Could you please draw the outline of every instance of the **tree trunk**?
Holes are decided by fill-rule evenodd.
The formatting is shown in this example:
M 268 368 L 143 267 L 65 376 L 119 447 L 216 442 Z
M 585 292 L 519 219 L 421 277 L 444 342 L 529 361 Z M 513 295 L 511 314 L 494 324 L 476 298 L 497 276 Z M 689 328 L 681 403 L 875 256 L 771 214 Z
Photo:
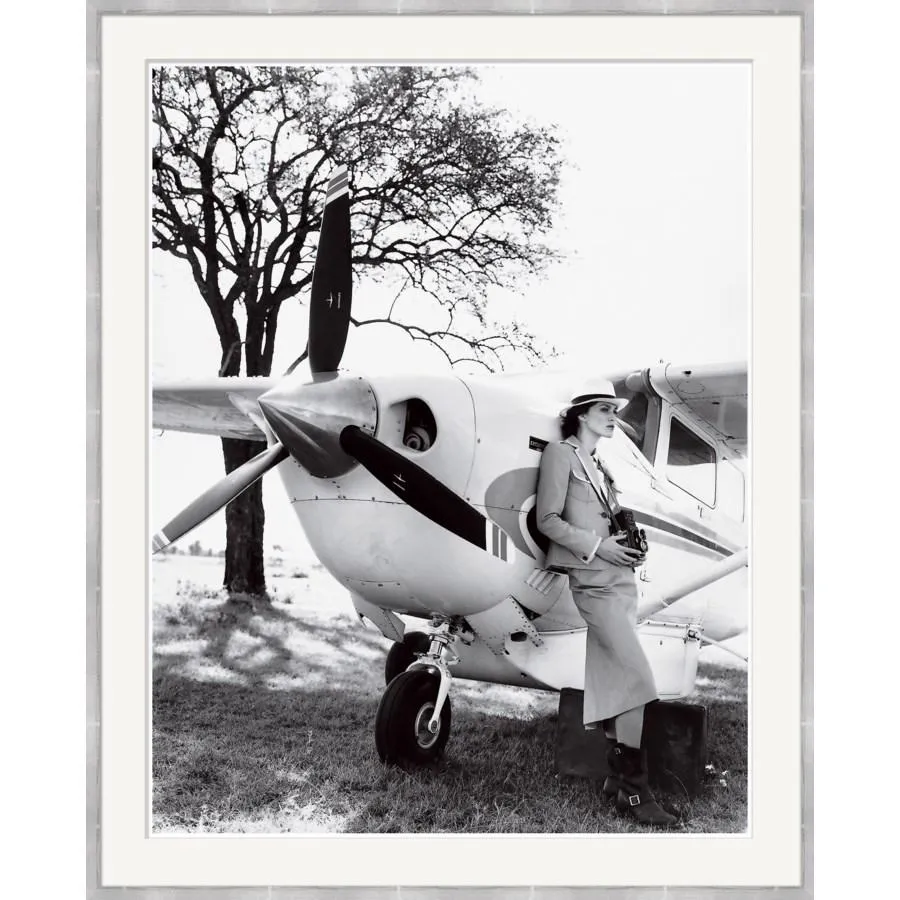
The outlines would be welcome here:
M 226 506 L 226 558 L 224 586 L 230 593 L 266 594 L 263 542 L 265 516 L 262 500 L 262 478 Z M 222 443 L 226 474 L 231 472 L 260 452 L 263 447 L 261 442 L 223 438 Z

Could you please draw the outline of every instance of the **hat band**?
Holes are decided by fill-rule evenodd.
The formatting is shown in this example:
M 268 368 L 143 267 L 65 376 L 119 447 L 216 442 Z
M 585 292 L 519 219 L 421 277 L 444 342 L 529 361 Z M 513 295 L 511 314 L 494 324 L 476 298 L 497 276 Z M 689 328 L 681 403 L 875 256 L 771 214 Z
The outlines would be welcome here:
M 614 395 L 608 394 L 604 394 L 594 393 L 596 394 L 580 395 L 576 397 L 571 401 L 570 406 L 573 407 L 588 402 L 598 402 L 605 399 L 614 400 L 620 399 Z

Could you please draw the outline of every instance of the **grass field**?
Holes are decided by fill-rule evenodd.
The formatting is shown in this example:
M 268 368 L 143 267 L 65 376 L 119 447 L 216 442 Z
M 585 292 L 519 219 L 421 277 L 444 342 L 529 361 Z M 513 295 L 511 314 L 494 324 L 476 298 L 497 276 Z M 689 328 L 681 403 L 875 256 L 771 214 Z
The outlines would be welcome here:
M 153 781 L 153 826 L 155 832 L 325 832 L 536 833 L 620 832 L 641 830 L 607 806 L 596 782 L 557 776 L 553 765 L 558 694 L 457 680 L 451 689 L 453 730 L 443 759 L 433 767 L 405 770 L 380 764 L 374 747 L 373 722 L 383 688 L 383 662 L 389 643 L 379 632 L 359 626 L 342 589 L 321 569 L 272 562 L 267 573 L 273 600 L 229 599 L 214 587 L 222 575 L 219 561 L 166 557 L 154 562 Z M 702 663 L 694 701 L 709 709 L 709 762 L 707 783 L 697 799 L 669 795 L 660 798 L 680 819 L 678 830 L 687 833 L 741 833 L 747 828 L 747 738 L 746 669 Z

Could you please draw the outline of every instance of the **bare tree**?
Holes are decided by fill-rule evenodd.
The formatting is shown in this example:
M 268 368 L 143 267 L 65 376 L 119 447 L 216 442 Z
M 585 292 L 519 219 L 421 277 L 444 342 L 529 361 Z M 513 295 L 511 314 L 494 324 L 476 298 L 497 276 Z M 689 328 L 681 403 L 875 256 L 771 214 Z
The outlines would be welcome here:
M 347 164 L 351 177 L 353 273 L 381 280 L 393 278 L 417 299 L 402 317 L 396 300 L 382 315 L 352 318 L 354 324 L 388 323 L 440 348 L 452 365 L 466 359 L 492 369 L 502 365 L 505 352 L 518 351 L 537 361 L 543 353 L 534 336 L 514 321 L 492 322 L 487 313 L 487 295 L 493 286 L 521 290 L 525 275 L 538 275 L 554 255 L 542 240 L 553 221 L 561 163 L 553 130 L 514 121 L 508 113 L 477 101 L 478 72 L 461 67 L 217 67 L 156 67 L 152 76 L 153 150 L 153 246 L 185 260 L 214 323 L 220 341 L 219 375 L 271 375 L 279 312 L 284 302 L 302 296 L 310 285 L 326 184 L 334 165 Z M 264 593 L 262 541 L 264 517 L 259 483 L 228 505 L 225 585 L 229 590 Z M 227 473 L 259 452 L 256 442 L 222 439 Z M 426 326 L 416 311 L 425 300 L 441 312 L 443 323 Z

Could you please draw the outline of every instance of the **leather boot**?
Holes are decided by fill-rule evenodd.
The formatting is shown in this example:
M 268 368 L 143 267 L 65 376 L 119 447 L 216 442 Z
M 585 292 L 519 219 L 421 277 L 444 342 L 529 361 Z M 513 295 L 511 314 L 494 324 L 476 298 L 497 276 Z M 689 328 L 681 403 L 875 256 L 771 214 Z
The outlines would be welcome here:
M 618 742 L 608 748 L 607 755 L 607 761 L 609 768 L 609 773 L 606 777 L 602 786 L 602 794 L 611 801 L 615 801 L 619 790 L 623 785 L 621 778 L 621 761 L 622 753 L 625 748 L 624 744 Z
M 617 743 L 615 750 L 621 749 L 619 756 L 619 776 L 621 784 L 616 797 L 616 806 L 619 812 L 629 814 L 641 824 L 660 827 L 668 827 L 678 820 L 662 808 L 655 799 L 649 787 L 646 759 L 646 752 Z

